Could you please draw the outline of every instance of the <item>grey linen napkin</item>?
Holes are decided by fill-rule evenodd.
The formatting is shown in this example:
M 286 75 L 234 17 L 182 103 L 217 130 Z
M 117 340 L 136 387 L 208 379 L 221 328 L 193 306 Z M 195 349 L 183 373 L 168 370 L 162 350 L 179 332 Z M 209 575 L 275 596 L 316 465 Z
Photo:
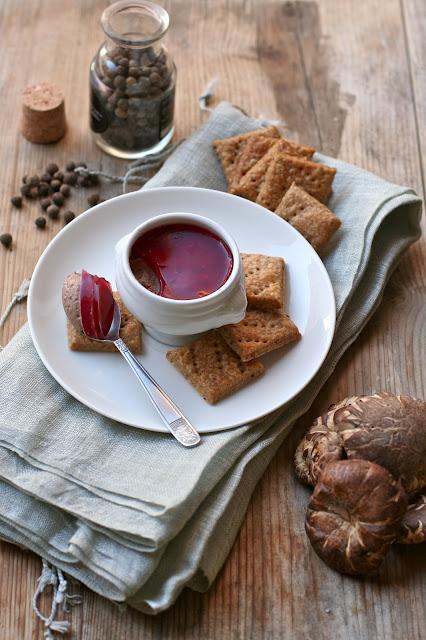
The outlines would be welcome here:
M 379 304 L 385 284 L 403 251 L 420 236 L 421 201 L 411 189 L 391 184 L 348 163 L 316 154 L 316 159 L 338 168 L 329 205 L 343 221 L 325 262 L 335 293 L 337 308 L 336 332 L 329 354 L 313 381 L 284 409 L 255 424 L 203 437 L 201 446 L 192 451 L 179 448 L 169 435 L 144 432 L 101 417 L 72 398 L 55 382 L 40 362 L 25 326 L 0 355 L 0 537 L 33 550 L 104 597 L 125 602 L 145 612 L 156 613 L 170 606 L 185 585 L 200 591 L 207 589 L 223 564 L 238 531 L 254 487 L 296 419 L 307 410 L 348 346 L 354 341 Z M 206 124 L 174 152 L 159 172 L 144 188 L 172 185 L 188 185 L 223 190 L 227 189 L 220 165 L 211 148 L 212 140 L 259 128 L 259 123 L 227 103 L 221 103 L 214 111 Z

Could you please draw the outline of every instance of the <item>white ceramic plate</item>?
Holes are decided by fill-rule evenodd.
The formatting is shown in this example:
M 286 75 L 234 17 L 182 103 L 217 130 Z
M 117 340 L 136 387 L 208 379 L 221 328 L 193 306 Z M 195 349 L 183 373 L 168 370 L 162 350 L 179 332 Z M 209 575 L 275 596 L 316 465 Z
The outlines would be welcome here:
M 138 191 L 117 197 L 99 205 L 81 215 L 59 233 L 44 251 L 35 269 L 29 293 L 28 310 L 29 325 L 35 346 L 45 366 L 61 385 L 77 399 L 99 413 L 129 425 L 155 431 L 167 431 L 127 364 L 118 354 L 72 352 L 68 349 L 65 317 L 61 302 L 62 281 L 71 272 L 83 269 L 105 277 L 114 283 L 113 253 L 116 242 L 142 222 L 155 215 L 176 211 L 202 214 L 221 224 L 235 239 L 241 251 L 262 253 L 285 258 L 287 266 L 288 312 L 304 337 L 294 346 L 278 350 L 262 358 L 266 368 L 264 376 L 214 406 L 207 404 L 166 359 L 167 348 L 143 332 L 144 352 L 140 360 L 168 393 L 200 432 L 211 432 L 235 427 L 263 416 L 286 403 L 305 387 L 321 366 L 330 346 L 335 326 L 335 304 L 331 284 L 322 262 L 306 240 L 287 223 L 258 205 L 235 196 L 211 190 L 182 187 L 171 187 Z

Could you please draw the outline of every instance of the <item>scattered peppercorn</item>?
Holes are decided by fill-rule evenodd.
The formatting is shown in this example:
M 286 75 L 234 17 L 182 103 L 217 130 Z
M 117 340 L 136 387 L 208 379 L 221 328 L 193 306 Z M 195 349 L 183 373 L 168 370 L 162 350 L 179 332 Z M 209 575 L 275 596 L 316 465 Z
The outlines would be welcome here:
M 43 198 L 42 200 L 41 198 L 40 204 L 42 208 L 42 209 L 47 210 L 47 209 L 52 203 L 51 199 L 47 198 Z
M 50 175 L 54 175 L 59 169 L 58 165 L 55 163 L 49 163 L 47 167 L 46 168 L 46 172 L 50 174 Z
M 88 197 L 87 201 L 90 206 L 94 206 L 98 204 L 100 200 L 100 194 L 96 192 L 97 193 L 93 193 Z
M 61 182 L 59 180 L 55 179 L 51 181 L 50 186 L 53 192 L 58 192 L 61 186 Z
M 49 173 L 43 173 L 41 176 L 41 181 L 45 183 L 50 183 L 52 179 L 52 175 Z
M 92 174 L 88 176 L 89 182 L 91 186 L 95 186 L 99 184 L 99 177 L 96 175 Z
M 31 187 L 34 187 L 38 185 L 40 181 L 40 179 L 38 175 L 32 175 L 26 182 L 30 184 Z
M 12 235 L 9 233 L 4 233 L 0 235 L 0 242 L 5 248 L 9 248 L 11 246 L 12 242 Z
M 49 195 L 50 191 L 50 187 L 48 183 L 42 182 L 41 181 L 38 187 L 38 195 L 42 197 Z
M 11 204 L 16 208 L 20 209 L 22 206 L 22 197 L 20 196 L 13 196 L 11 199 Z
M 65 184 L 63 184 L 60 188 L 60 193 L 66 198 L 68 198 L 70 196 L 71 190 L 69 185 Z
M 90 185 L 90 180 L 88 176 L 80 175 L 79 175 L 77 179 L 77 185 L 81 187 L 89 187 Z
M 67 163 L 66 168 L 67 171 L 70 172 L 74 171 L 74 170 L 76 166 L 74 162 L 72 161 L 71 161 Z
M 62 182 L 64 178 L 64 173 L 62 171 L 58 171 L 54 173 L 53 178 Z
M 28 184 L 23 184 L 20 189 L 21 194 L 26 197 L 31 197 L 30 193 L 31 189 L 30 185 Z
M 64 204 L 65 200 L 64 196 L 59 192 L 57 192 L 52 195 L 52 200 L 54 203 L 56 205 L 60 207 L 61 206 Z
M 72 186 L 76 185 L 77 181 L 77 176 L 78 175 L 73 172 L 68 171 L 64 174 L 64 178 L 63 182 L 67 185 L 71 185 Z
M 46 211 L 49 218 L 53 219 L 53 220 L 58 218 L 59 214 L 59 207 L 55 204 L 51 204 L 47 209 Z
M 64 223 L 67 224 L 71 222 L 71 221 L 75 219 L 75 215 L 74 212 L 70 211 L 67 211 L 64 215 Z
M 46 220 L 43 216 L 39 216 L 35 221 L 35 225 L 40 229 L 44 229 L 46 225 Z

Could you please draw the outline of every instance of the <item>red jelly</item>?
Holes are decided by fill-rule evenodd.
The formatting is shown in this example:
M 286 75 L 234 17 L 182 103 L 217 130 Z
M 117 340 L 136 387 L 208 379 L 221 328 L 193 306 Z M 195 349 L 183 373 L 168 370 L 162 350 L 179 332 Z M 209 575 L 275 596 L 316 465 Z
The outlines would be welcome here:
M 213 232 L 205 228 L 191 224 L 177 223 L 160 226 L 148 231 L 136 240 L 131 250 L 130 259 L 130 267 L 140 283 L 151 291 L 163 297 L 179 300 L 197 299 L 208 295 L 220 288 L 230 276 L 233 266 L 233 257 L 230 248 Z
M 83 331 L 88 337 L 96 339 L 105 339 L 107 336 L 112 324 L 114 312 L 114 300 L 111 285 L 107 280 L 82 270 L 80 290 L 80 314 Z

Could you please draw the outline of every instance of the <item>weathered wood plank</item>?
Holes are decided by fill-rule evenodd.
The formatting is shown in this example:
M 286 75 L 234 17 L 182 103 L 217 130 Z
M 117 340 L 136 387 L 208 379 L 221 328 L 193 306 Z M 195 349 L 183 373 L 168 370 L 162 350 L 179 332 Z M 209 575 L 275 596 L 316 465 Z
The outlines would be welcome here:
M 405 35 L 405 44 L 408 54 L 410 62 L 409 68 L 413 99 L 413 107 L 418 135 L 418 143 L 422 168 L 423 191 L 425 189 L 425 165 L 426 135 L 426 105 L 425 101 L 426 93 L 426 69 L 425 65 L 426 45 L 425 37 L 426 33 L 426 14 L 422 0 L 400 0 L 401 12 Z
M 382 306 L 355 345 L 347 353 L 312 408 L 280 450 L 256 490 L 240 534 L 226 564 L 209 593 L 201 595 L 186 591 L 173 608 L 154 619 L 130 610 L 123 612 L 83 587 L 84 604 L 72 611 L 72 640 L 98 640 L 106 638 L 187 640 L 200 637 L 210 640 L 223 639 L 280 640 L 370 638 L 402 640 L 422 638 L 425 622 L 426 548 L 396 548 L 387 559 L 378 580 L 365 582 L 344 578 L 328 570 L 312 552 L 303 530 L 304 511 L 309 491 L 295 482 L 291 467 L 292 450 L 312 419 L 330 403 L 352 393 L 366 393 L 382 388 L 426 396 L 424 373 L 425 326 L 426 250 L 424 242 L 411 249 L 390 281 Z M 220 78 L 218 97 L 241 105 L 247 112 L 284 120 L 289 134 L 393 180 L 423 190 L 419 146 L 425 151 L 426 125 L 424 72 L 426 9 L 422 0 L 354 0 L 303 2 L 240 0 L 173 0 L 163 4 L 171 11 L 172 25 L 169 42 L 179 70 L 177 105 L 177 136 L 189 135 L 205 117 L 198 112 L 197 97 L 205 82 L 217 74 Z M 50 160 L 82 159 L 117 173 L 126 165 L 97 151 L 87 134 L 87 67 L 97 45 L 103 39 L 97 22 L 105 2 L 99 0 L 57 4 L 50 0 L 3 0 L 0 15 L 4 63 L 0 68 L 0 84 L 4 101 L 0 116 L 0 154 L 3 177 L 0 188 L 0 232 L 10 229 L 18 242 L 13 253 L 0 252 L 0 309 L 30 271 L 59 224 L 42 233 L 32 227 L 36 210 L 13 211 L 8 201 L 24 173 L 38 171 Z M 2 640 L 40 640 L 43 631 L 31 614 L 30 600 L 40 563 L 34 556 L 4 543 L 0 545 L 0 636 Z M 35 147 L 17 135 L 19 94 L 25 84 L 45 79 L 57 80 L 65 88 L 70 129 L 65 139 L 53 147 Z M 25 305 L 20 306 L 0 334 L 0 343 L 5 344 L 25 320 Z M 78 212 L 84 209 L 84 195 L 78 192 L 73 203 Z M 117 187 L 101 188 L 105 196 L 118 192 Z

